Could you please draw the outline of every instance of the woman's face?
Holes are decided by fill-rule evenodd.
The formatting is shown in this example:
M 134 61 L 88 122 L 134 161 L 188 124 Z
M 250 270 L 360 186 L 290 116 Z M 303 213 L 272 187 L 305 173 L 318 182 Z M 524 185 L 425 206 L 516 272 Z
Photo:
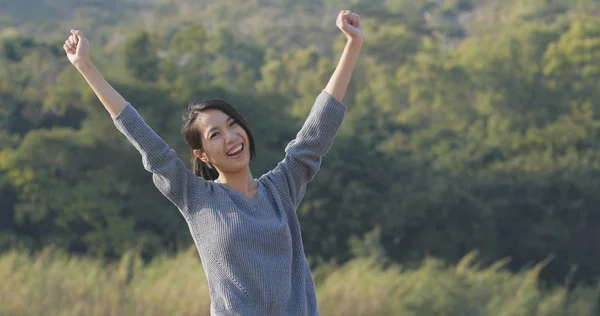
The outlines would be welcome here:
M 248 141 L 248 136 L 246 132 L 239 123 L 222 111 L 214 109 L 209 109 L 199 113 L 197 119 L 197 128 L 201 129 L 203 150 L 201 154 L 200 159 L 206 163 L 210 163 L 220 173 L 234 173 L 239 172 L 248 167 L 250 162 L 250 149 Z

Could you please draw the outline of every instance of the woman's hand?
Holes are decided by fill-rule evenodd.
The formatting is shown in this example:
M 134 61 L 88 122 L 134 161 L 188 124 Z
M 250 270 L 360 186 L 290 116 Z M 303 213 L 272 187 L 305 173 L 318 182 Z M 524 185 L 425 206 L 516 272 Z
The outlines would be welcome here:
M 89 61 L 89 43 L 88 41 L 79 30 L 71 30 L 71 34 L 63 46 L 64 49 L 70 62 L 76 67 L 85 62 Z
M 364 32 L 360 23 L 360 19 L 359 15 L 352 12 L 348 10 L 342 10 L 339 14 L 336 23 L 337 27 L 344 33 L 349 41 L 358 41 L 362 42 L 364 38 Z

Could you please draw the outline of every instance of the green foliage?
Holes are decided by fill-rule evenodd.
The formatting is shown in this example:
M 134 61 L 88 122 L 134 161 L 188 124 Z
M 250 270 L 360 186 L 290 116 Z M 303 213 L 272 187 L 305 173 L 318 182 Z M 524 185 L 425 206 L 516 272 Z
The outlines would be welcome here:
M 125 66 L 131 73 L 135 77 L 148 82 L 156 81 L 159 75 L 158 68 L 159 64 L 158 51 L 148 33 L 144 31 L 138 31 L 127 38 L 124 48 L 124 60 Z
M 94 61 L 109 80 L 186 162 L 190 153 L 179 132 L 187 102 L 194 97 L 227 99 L 248 118 L 257 142 L 258 160 L 252 163 L 253 174 L 261 175 L 283 158 L 284 148 L 300 127 L 318 93 L 328 82 L 344 45 L 344 37 L 335 29 L 334 17 L 342 7 L 359 12 L 368 38 L 344 101 L 348 106 L 346 121 L 298 211 L 308 258 L 314 267 L 324 268 L 362 256 L 378 256 L 382 262 L 416 268 L 429 255 L 455 264 L 471 250 L 478 249 L 484 264 L 511 257 L 508 267 L 515 271 L 552 257 L 540 274 L 545 281 L 593 282 L 600 274 L 600 257 L 594 249 L 600 236 L 597 193 L 600 189 L 599 91 L 600 5 L 597 1 L 540 0 L 480 1 L 381 0 L 227 1 L 40 1 L 30 3 L 12 2 L 5 8 L 12 18 L 0 18 L 0 25 L 10 24 L 0 34 L 0 250 L 19 245 L 33 251 L 52 245 L 73 253 L 85 253 L 110 258 L 126 256 L 128 247 L 135 247 L 144 260 L 191 246 L 191 239 L 180 213 L 155 189 L 134 148 L 119 134 L 91 90 L 64 57 L 60 48 L 70 28 L 79 27 L 91 38 Z M 508 299 L 495 299 L 488 288 L 511 294 L 522 289 L 513 283 L 469 283 L 437 266 L 423 282 L 434 282 L 438 276 L 453 287 L 416 289 L 423 295 L 374 306 L 371 314 L 387 314 L 387 309 L 412 314 L 451 314 L 463 307 L 472 314 L 586 315 L 585 304 L 574 298 L 562 306 L 563 294 L 551 294 L 542 300 L 536 291 L 504 304 Z M 167 303 L 163 309 L 153 306 L 144 311 L 168 312 L 187 303 Z M 414 275 L 401 282 L 421 281 Z M 152 297 L 170 297 L 166 290 Z M 347 308 L 361 308 L 348 302 Z

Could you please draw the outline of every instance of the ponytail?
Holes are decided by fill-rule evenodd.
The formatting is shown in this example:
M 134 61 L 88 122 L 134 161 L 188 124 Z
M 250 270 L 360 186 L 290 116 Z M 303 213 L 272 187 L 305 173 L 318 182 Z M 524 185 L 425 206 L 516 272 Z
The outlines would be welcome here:
M 192 172 L 196 175 L 206 180 L 215 180 L 219 177 L 219 173 L 218 172 L 215 168 L 211 167 L 205 163 L 200 159 L 194 155 L 192 153 L 192 160 L 191 162 Z

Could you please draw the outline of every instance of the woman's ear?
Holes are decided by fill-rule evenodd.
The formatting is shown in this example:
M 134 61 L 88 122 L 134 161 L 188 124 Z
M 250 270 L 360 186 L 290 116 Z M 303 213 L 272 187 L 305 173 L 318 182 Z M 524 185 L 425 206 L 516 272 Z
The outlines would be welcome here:
M 208 164 L 209 161 L 208 157 L 204 151 L 199 149 L 195 149 L 194 151 L 193 149 L 193 155 L 205 163 Z

